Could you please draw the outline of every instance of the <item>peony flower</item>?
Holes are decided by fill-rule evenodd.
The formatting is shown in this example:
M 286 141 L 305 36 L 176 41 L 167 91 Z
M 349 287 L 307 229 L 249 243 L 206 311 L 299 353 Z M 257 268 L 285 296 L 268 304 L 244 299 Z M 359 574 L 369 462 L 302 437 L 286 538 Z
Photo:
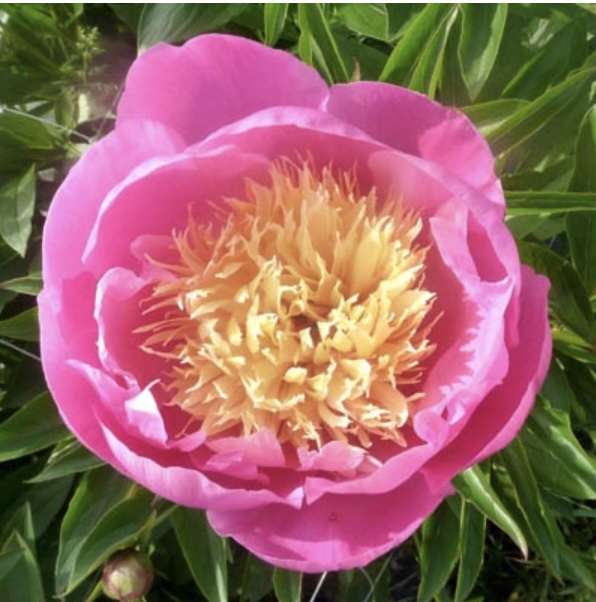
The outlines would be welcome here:
M 328 87 L 314 70 L 285 53 L 236 37 L 207 34 L 178 48 L 160 44 L 142 55 L 131 68 L 113 132 L 89 149 L 59 189 L 48 214 L 43 251 L 45 289 L 40 296 L 41 342 L 46 379 L 66 423 L 86 447 L 127 476 L 174 503 L 206 509 L 211 526 L 275 565 L 305 572 L 362 566 L 405 540 L 453 489 L 449 481 L 458 473 L 506 446 L 521 428 L 546 373 L 551 350 L 547 313 L 547 280 L 521 265 L 513 238 L 504 225 L 504 197 L 487 144 L 466 117 L 419 94 L 386 83 L 358 82 Z

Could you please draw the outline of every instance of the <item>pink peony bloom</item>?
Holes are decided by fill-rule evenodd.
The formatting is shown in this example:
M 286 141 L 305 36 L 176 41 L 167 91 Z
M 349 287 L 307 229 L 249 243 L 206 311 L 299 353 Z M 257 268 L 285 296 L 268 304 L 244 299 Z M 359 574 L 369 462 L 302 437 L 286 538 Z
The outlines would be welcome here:
M 144 53 L 130 69 L 115 130 L 87 151 L 56 194 L 47 219 L 43 249 L 45 289 L 39 297 L 42 353 L 46 377 L 64 420 L 84 445 L 124 474 L 163 497 L 186 506 L 204 508 L 213 527 L 277 566 L 313 572 L 362 566 L 405 540 L 453 489 L 450 482 L 456 474 L 506 446 L 521 428 L 547 371 L 552 346 L 546 312 L 548 281 L 520 264 L 514 241 L 504 224 L 504 199 L 489 147 L 464 115 L 408 90 L 380 83 L 360 82 L 328 87 L 315 71 L 288 54 L 236 37 L 206 34 L 178 48 L 161 44 Z

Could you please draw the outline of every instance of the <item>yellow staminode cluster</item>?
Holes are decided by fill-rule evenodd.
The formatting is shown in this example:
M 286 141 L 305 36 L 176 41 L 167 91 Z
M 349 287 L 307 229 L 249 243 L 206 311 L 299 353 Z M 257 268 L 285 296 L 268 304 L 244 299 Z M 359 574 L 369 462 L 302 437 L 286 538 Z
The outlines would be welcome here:
M 405 397 L 399 386 L 420 381 L 421 363 L 434 349 L 428 337 L 431 326 L 427 317 L 435 296 L 422 286 L 426 250 L 415 244 L 422 222 L 395 201 L 380 202 L 374 190 L 359 197 L 352 174 L 343 172 L 335 176 L 329 167 L 317 174 L 307 163 L 300 167 L 282 162 L 272 169 L 270 186 L 247 182 L 245 200 L 228 200 L 221 228 L 217 232 L 213 225 L 199 225 L 191 218 L 185 231 L 172 236 L 180 261 L 175 265 L 163 265 L 174 277 L 157 283 L 142 308 L 149 314 L 159 311 L 160 318 L 142 329 L 147 335 L 143 350 L 166 358 L 171 368 L 163 380 L 172 402 L 198 421 L 206 434 L 249 435 L 267 427 L 281 442 L 314 449 L 333 439 L 368 448 L 372 435 L 404 444 L 400 430 L 409 416 L 409 404 L 419 396 Z

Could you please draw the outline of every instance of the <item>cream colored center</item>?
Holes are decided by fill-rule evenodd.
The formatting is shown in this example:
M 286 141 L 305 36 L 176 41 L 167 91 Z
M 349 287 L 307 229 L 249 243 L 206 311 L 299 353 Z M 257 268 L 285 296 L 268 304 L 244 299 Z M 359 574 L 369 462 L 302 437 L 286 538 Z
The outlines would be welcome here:
M 420 381 L 423 360 L 432 352 L 428 314 L 435 296 L 422 286 L 426 251 L 415 244 L 422 222 L 394 201 L 379 200 L 374 189 L 363 197 L 356 194 L 353 177 L 344 172 L 334 176 L 329 168 L 317 174 L 307 165 L 297 167 L 283 162 L 272 169 L 272 184 L 265 187 L 249 180 L 244 200 L 228 200 L 223 224 L 217 233 L 213 225 L 200 225 L 191 219 L 185 231 L 172 236 L 180 262 L 166 266 L 173 278 L 156 283 L 152 296 L 143 303 L 145 313 L 160 313 L 160 319 L 141 329 L 147 336 L 143 350 L 166 357 L 171 367 L 163 381 L 173 404 L 184 409 L 208 435 L 225 434 L 247 436 L 267 427 L 281 442 L 312 449 L 332 440 L 368 447 L 374 436 L 405 444 L 400 430 L 406 422 L 415 396 L 406 397 L 399 388 Z

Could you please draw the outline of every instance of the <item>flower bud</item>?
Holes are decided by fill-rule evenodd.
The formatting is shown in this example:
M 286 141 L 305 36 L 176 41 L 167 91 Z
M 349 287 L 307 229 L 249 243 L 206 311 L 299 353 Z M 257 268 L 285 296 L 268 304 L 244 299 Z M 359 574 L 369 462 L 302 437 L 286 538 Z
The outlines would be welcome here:
M 114 553 L 104 566 L 102 580 L 104 593 L 108 598 L 122 602 L 129 602 L 143 597 L 150 589 L 153 579 L 153 568 L 148 555 L 129 549 Z

